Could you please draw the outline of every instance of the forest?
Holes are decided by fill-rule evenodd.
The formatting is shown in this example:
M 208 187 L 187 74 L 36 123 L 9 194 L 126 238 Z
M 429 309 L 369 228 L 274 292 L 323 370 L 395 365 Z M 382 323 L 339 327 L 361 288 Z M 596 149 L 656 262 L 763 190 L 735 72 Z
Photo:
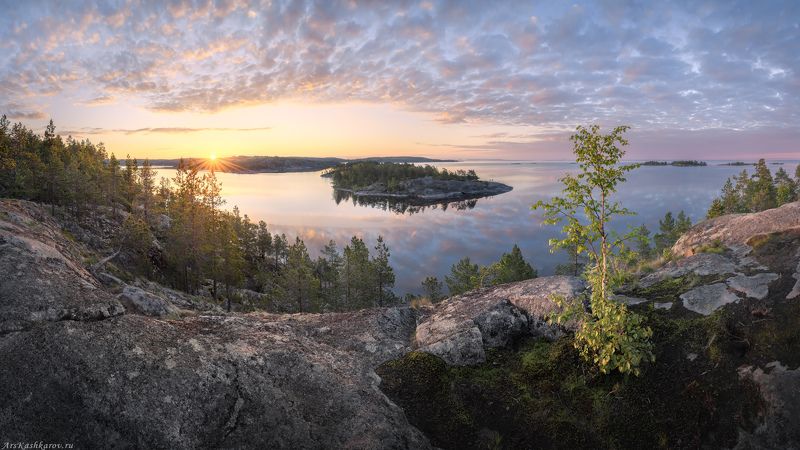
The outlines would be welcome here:
M 332 178 L 334 187 L 338 189 L 356 190 L 367 187 L 375 183 L 383 183 L 389 192 L 394 192 L 401 188 L 400 182 L 417 178 L 430 177 L 439 180 L 474 181 L 479 179 L 474 170 L 464 171 L 466 170 L 449 171 L 445 168 L 441 169 L 428 165 L 423 166 L 407 163 L 385 163 L 369 161 L 359 162 L 339 165 L 326 171 L 323 176 Z
M 42 135 L 38 135 L 21 123 L 12 124 L 3 115 L 0 119 L 0 198 L 17 198 L 48 204 L 52 214 L 64 220 L 92 223 L 94 218 L 107 216 L 119 223 L 110 246 L 119 253 L 115 260 L 124 262 L 124 276 L 139 276 L 194 294 L 207 294 L 230 308 L 253 308 L 279 312 L 309 312 L 340 311 L 391 305 L 410 298 L 400 298 L 394 292 L 395 274 L 390 262 L 390 249 L 381 236 L 370 250 L 363 239 L 355 236 L 342 248 L 331 240 L 314 260 L 300 236 L 292 240 L 284 234 L 271 233 L 264 221 L 254 222 L 235 207 L 227 211 L 220 193 L 221 187 L 212 171 L 203 171 L 186 161 L 179 163 L 174 179 L 159 178 L 147 159 L 140 163 L 129 156 L 122 162 L 102 145 L 57 135 L 52 119 Z M 510 255 L 504 255 L 495 266 L 500 274 L 492 277 L 495 283 L 535 277 L 535 272 L 523 259 L 516 245 Z M 243 304 L 244 289 L 262 294 L 260 302 Z M 447 177 L 472 176 L 428 168 L 422 168 L 425 172 Z M 401 166 L 406 173 L 414 172 L 410 164 L 384 166 Z M 520 264 L 528 266 L 521 271 L 511 267 Z M 357 165 L 383 166 L 370 162 Z
M 389 244 L 380 236 L 372 248 L 356 235 L 342 247 L 331 240 L 314 260 L 302 239 L 271 232 L 264 221 L 254 222 L 236 208 L 226 211 L 215 174 L 182 163 L 173 179 L 158 178 L 149 161 L 139 162 L 129 157 L 122 162 L 102 145 L 57 135 L 52 120 L 40 136 L 21 123 L 11 124 L 4 115 L 0 120 L 0 197 L 25 199 L 50 205 L 51 213 L 65 220 L 90 221 L 92 217 L 109 215 L 120 224 L 111 243 L 130 276 L 140 276 L 190 293 L 210 295 L 230 308 L 254 308 L 282 312 L 342 311 L 407 302 L 417 297 L 409 294 L 401 297 L 394 293 L 395 273 L 391 265 Z M 708 218 L 735 212 L 761 211 L 800 198 L 800 168 L 793 179 L 781 167 L 773 177 L 762 159 L 751 176 L 745 171 L 726 183 L 708 213 Z M 432 275 L 422 280 L 423 299 L 435 301 L 476 288 L 537 277 L 537 272 L 515 244 L 510 252 L 503 254 L 497 262 L 482 267 L 465 257 L 453 265 L 443 281 Z M 339 166 L 330 173 L 335 183 L 352 186 L 429 176 L 447 179 L 477 179 L 474 171 L 449 171 L 428 166 L 363 162 Z M 654 236 L 644 225 L 637 229 L 636 238 L 623 247 L 617 272 L 622 278 L 651 258 L 663 257 L 678 237 L 692 225 L 683 211 L 675 216 L 668 211 Z M 587 263 L 575 249 L 563 248 L 570 260 L 556 269 L 557 274 L 581 275 Z M 258 293 L 260 301 L 246 305 L 242 303 L 243 289 Z
M 745 168 L 739 174 L 727 180 L 722 188 L 721 195 L 713 201 L 707 213 L 707 218 L 712 218 L 727 214 L 738 213 L 757 212 L 772 208 L 795 201 L 800 200 L 800 165 L 795 169 L 794 180 L 781 166 L 773 176 L 764 159 L 760 159 L 755 165 L 753 175 L 749 175 Z

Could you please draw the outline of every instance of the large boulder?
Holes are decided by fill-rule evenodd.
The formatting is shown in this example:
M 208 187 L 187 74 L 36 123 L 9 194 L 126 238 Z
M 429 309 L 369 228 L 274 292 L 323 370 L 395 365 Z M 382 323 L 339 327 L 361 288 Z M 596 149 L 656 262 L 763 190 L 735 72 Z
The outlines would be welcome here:
M 561 327 L 548 324 L 547 320 L 558 308 L 552 296 L 560 296 L 568 300 L 574 299 L 587 288 L 580 278 L 565 276 L 551 276 L 472 291 L 446 300 L 425 311 L 417 326 L 414 343 L 417 349 L 439 356 L 450 364 L 459 365 L 477 364 L 485 360 L 485 348 L 506 346 L 523 336 L 541 336 L 552 340 L 562 334 Z
M 749 214 L 731 214 L 700 222 L 694 226 L 678 240 L 672 248 L 673 254 L 680 256 L 688 256 L 694 254 L 705 245 L 717 241 L 729 247 L 739 247 L 746 244 L 754 236 L 800 229 L 800 201 L 783 205 L 778 208 L 770 209 L 762 212 Z

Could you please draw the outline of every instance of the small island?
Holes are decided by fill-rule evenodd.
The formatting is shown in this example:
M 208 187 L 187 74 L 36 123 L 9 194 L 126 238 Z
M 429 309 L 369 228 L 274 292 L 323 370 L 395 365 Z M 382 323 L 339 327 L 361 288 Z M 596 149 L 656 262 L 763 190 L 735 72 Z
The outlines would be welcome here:
M 321 175 L 331 178 L 334 190 L 339 193 L 346 193 L 360 200 L 376 200 L 391 199 L 418 206 L 432 205 L 444 202 L 462 201 L 492 196 L 511 191 L 513 187 L 497 182 L 480 180 L 474 170 L 464 170 L 450 171 L 427 165 L 422 166 L 408 163 L 396 163 L 363 161 L 354 163 L 342 164 L 328 170 Z
M 667 161 L 660 161 L 650 160 L 640 164 L 643 166 L 664 166 L 687 167 L 700 167 L 707 166 L 707 163 L 704 161 L 690 160 L 678 160 L 669 162 Z
M 753 166 L 756 164 L 754 163 L 748 163 L 740 161 L 736 161 L 734 162 L 730 162 L 718 164 L 721 166 Z

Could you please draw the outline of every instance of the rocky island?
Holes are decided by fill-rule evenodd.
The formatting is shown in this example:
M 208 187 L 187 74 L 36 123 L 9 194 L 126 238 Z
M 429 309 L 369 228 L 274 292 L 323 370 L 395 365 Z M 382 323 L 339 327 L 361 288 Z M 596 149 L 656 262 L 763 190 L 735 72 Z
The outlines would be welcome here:
M 334 190 L 351 196 L 363 201 L 393 200 L 416 206 L 422 206 L 470 200 L 497 195 L 511 191 L 513 187 L 497 182 L 480 180 L 474 170 L 466 171 L 462 170 L 451 172 L 446 169 L 438 169 L 428 165 L 424 166 L 402 163 L 359 162 L 354 164 L 343 164 L 329 170 L 322 175 L 331 178 Z

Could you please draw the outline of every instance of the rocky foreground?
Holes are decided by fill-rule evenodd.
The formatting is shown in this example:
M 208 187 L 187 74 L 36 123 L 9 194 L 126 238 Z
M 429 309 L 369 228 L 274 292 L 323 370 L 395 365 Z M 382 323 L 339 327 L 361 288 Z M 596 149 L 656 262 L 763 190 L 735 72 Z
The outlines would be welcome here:
M 475 291 L 429 307 L 376 309 L 337 314 L 225 314 L 205 301 L 149 283 L 126 284 L 91 268 L 96 256 L 81 242 L 68 238 L 44 208 L 33 203 L 1 200 L 0 213 L 0 442 L 70 442 L 78 448 L 354 448 L 507 447 L 603 447 L 627 442 L 636 447 L 796 448 L 800 447 L 800 203 L 757 214 L 727 216 L 697 225 L 672 250 L 685 257 L 663 265 L 619 293 L 619 300 L 646 314 L 656 329 L 657 361 L 638 381 L 618 377 L 584 378 L 582 387 L 572 387 L 584 369 L 570 355 L 569 330 L 550 325 L 544 320 L 553 310 L 552 293 L 575 298 L 586 288 L 580 278 L 547 277 Z M 563 406 L 569 394 L 580 401 Z M 598 430 L 617 440 L 604 441 Z

